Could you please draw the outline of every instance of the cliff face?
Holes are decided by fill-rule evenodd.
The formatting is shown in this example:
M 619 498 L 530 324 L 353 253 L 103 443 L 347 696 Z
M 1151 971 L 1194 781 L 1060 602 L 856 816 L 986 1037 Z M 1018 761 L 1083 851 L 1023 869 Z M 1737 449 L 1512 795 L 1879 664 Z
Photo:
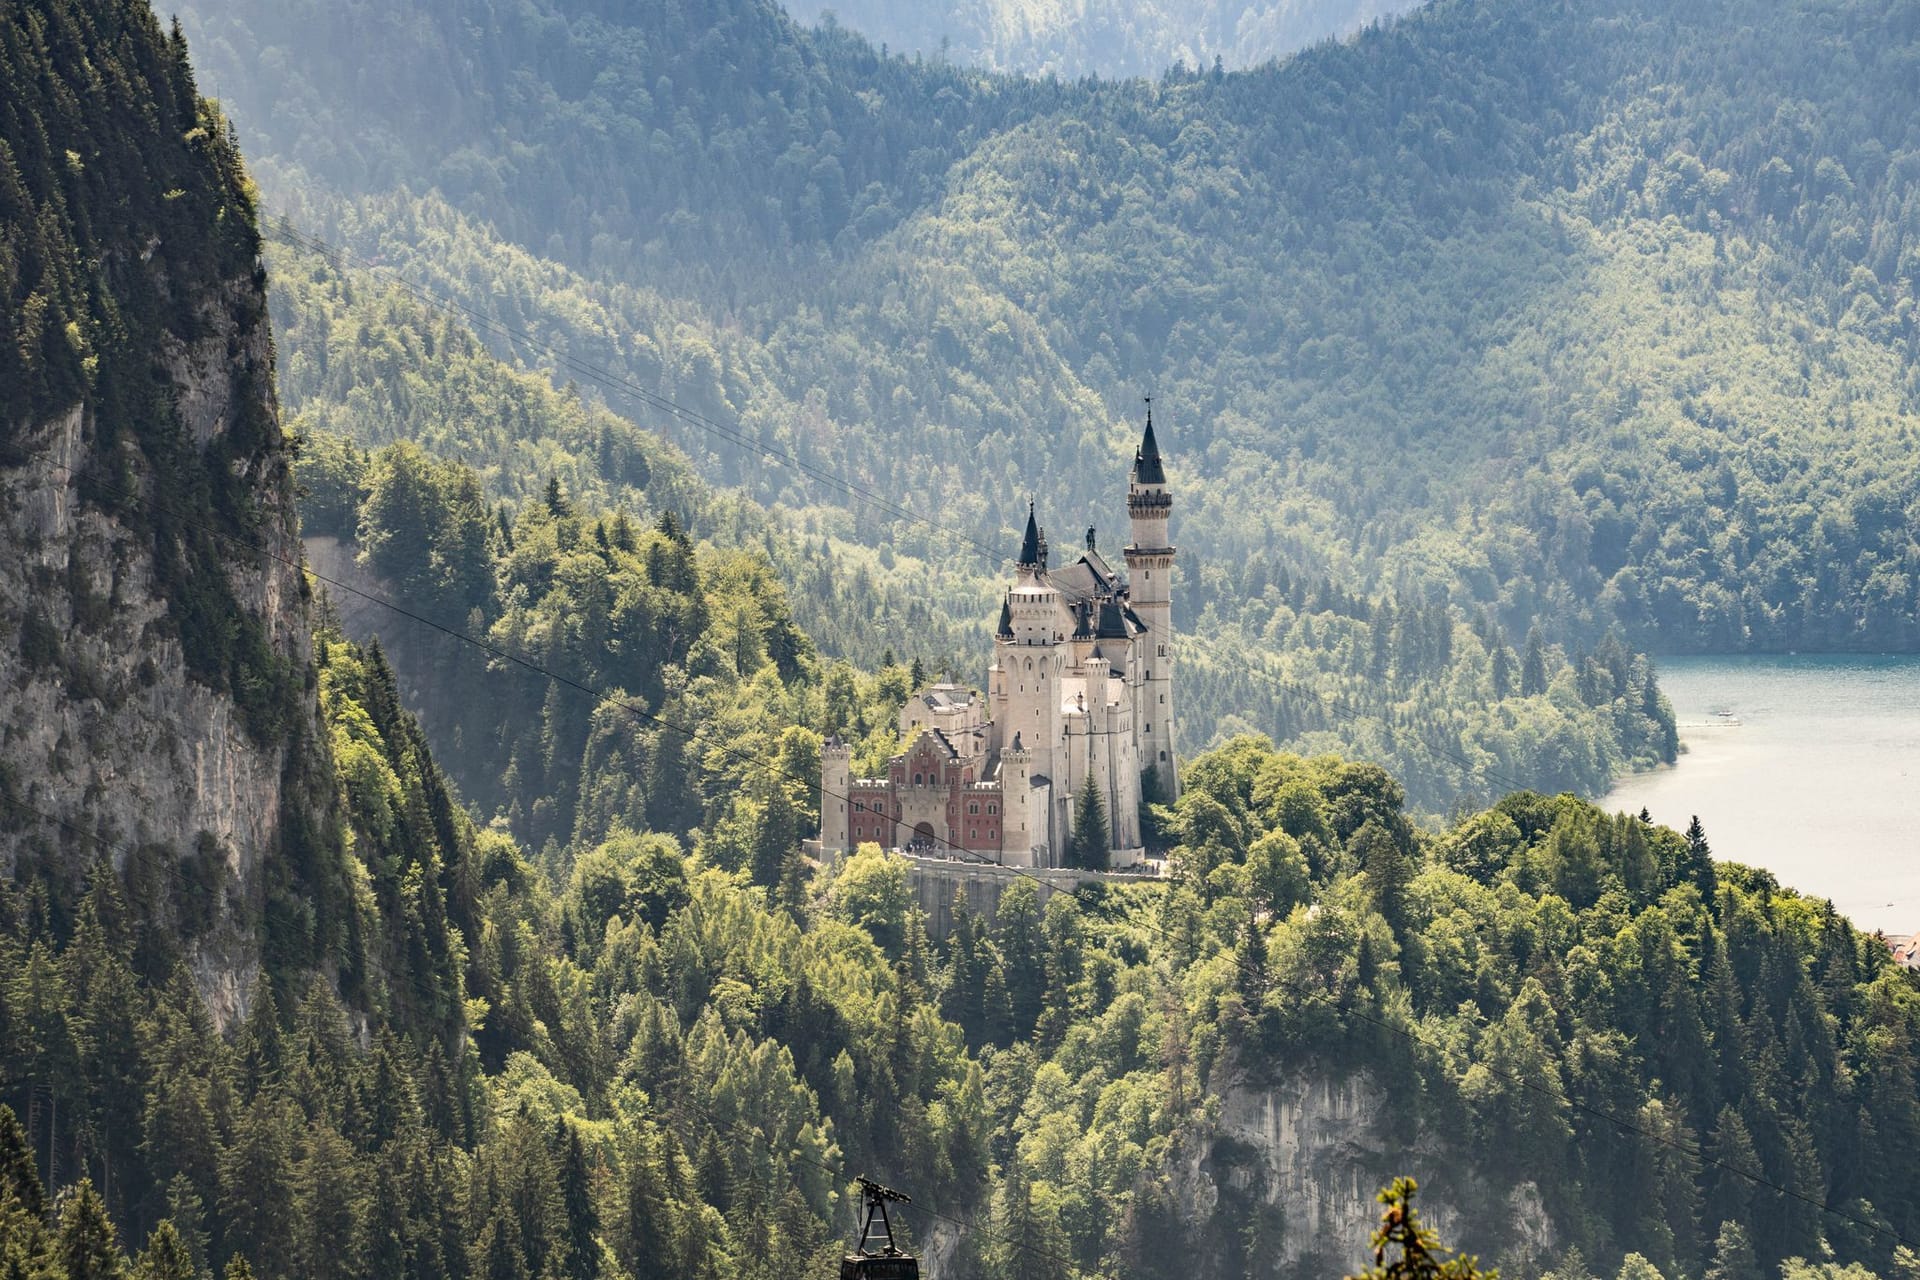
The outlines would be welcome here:
M 326 894 L 306 902 L 292 892 L 324 878 L 331 797 L 317 717 L 288 460 L 272 392 L 272 350 L 249 190 L 221 121 L 195 95 L 180 40 L 163 36 L 143 2 L 80 6 L 45 0 L 0 15 L 0 279 L 10 302 L 0 335 L 0 872 L 47 890 L 50 928 L 67 928 L 93 866 L 110 857 L 138 915 L 167 924 L 217 1018 L 242 1012 L 260 963 L 263 931 L 280 959 L 306 963 L 326 948 Z
M 1173 1174 L 1177 1202 L 1189 1208 L 1198 1242 L 1245 1237 L 1249 1228 L 1266 1253 L 1258 1265 L 1267 1275 L 1338 1275 L 1350 1273 L 1370 1254 L 1369 1236 L 1379 1218 L 1374 1193 L 1398 1175 L 1412 1175 L 1424 1187 L 1419 1206 L 1422 1218 L 1448 1244 L 1524 1274 L 1540 1269 L 1556 1248 L 1557 1233 L 1532 1182 L 1490 1183 L 1487 1171 L 1428 1132 L 1408 1140 L 1396 1118 L 1404 1109 L 1373 1076 L 1321 1067 L 1307 1068 L 1272 1079 L 1255 1079 L 1229 1066 L 1216 1076 L 1217 1110 L 1209 1127 L 1185 1146 Z

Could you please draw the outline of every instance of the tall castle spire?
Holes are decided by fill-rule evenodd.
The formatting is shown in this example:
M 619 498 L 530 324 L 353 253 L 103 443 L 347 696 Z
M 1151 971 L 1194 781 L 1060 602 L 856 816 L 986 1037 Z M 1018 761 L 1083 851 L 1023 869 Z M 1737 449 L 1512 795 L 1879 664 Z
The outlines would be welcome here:
M 1174 641 L 1171 611 L 1171 583 L 1176 553 L 1168 535 L 1172 502 L 1152 420 L 1151 397 L 1147 398 L 1147 422 L 1134 462 L 1127 493 L 1131 540 L 1123 551 L 1129 573 L 1129 596 L 1132 607 L 1145 626 L 1140 699 L 1135 703 L 1143 767 L 1155 775 L 1162 798 L 1171 802 L 1178 794 L 1177 764 L 1173 747 L 1174 703 L 1173 689 Z
M 1132 474 L 1133 483 L 1137 485 L 1164 485 L 1166 481 L 1152 422 L 1151 397 L 1145 397 L 1146 409 L 1146 424 L 1142 442 L 1136 453 Z
M 1028 520 L 1017 564 L 1022 569 L 1042 570 L 1046 569 L 1047 548 L 1043 533 L 1038 525 L 1033 503 L 1030 499 Z

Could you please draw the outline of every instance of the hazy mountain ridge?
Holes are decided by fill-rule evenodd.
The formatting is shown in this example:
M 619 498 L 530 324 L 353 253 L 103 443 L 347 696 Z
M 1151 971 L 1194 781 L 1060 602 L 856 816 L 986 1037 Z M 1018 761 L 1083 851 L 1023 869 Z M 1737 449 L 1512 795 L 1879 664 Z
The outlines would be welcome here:
M 1349 35 L 1366 24 L 1416 7 L 1421 0 L 1189 0 L 1182 3 L 1119 3 L 1114 0 L 909 0 L 905 3 L 877 3 L 873 0 L 794 0 L 787 11 L 811 25 L 833 19 L 894 52 L 942 58 L 1005 72 L 1076 77 L 1156 76 L 1176 65 L 1205 69 L 1218 58 L 1233 70 L 1277 59 L 1321 40 Z
M 981 537 L 1004 536 L 1006 493 L 1047 492 L 1062 528 L 1104 508 L 1103 460 L 1125 450 L 1137 393 L 1157 388 L 1166 409 L 1201 606 L 1239 607 L 1207 570 L 1259 554 L 1292 573 L 1371 591 L 1430 589 L 1588 643 L 1616 624 L 1637 644 L 1676 647 L 1895 647 L 1911 643 L 1912 486 L 1861 469 L 1899 454 L 1915 431 L 1913 124 L 1899 112 L 1914 35 L 1907 13 L 1837 4 L 1790 12 L 1730 0 L 1714 6 L 1441 4 L 1378 32 L 1251 73 L 1069 87 L 886 60 L 845 33 L 805 33 L 753 5 L 677 10 L 646 30 L 553 8 L 542 53 L 522 54 L 487 36 L 465 67 L 504 86 L 500 59 L 553 86 L 509 99 L 482 83 L 425 168 L 457 206 L 587 275 L 638 282 L 712 328 L 713 377 L 694 405 L 755 420 L 760 436 L 889 494 L 940 493 L 943 516 Z M 317 45 L 286 99 L 245 67 L 306 30 L 235 3 L 196 11 L 240 113 L 270 144 L 269 189 L 331 231 L 349 222 L 313 179 L 345 174 L 347 199 L 377 198 L 386 169 L 326 162 L 357 129 L 353 94 L 321 92 L 348 49 Z M 768 471 L 751 492 L 836 501 Z M 631 366 L 648 386 L 675 386 L 664 351 Z M 517 151 L 485 132 L 488 102 L 509 135 L 547 140 Z M 731 475 L 736 451 L 688 439 L 689 450 Z M 699 19 L 698 59 L 671 53 Z M 748 82 L 751 67 L 772 68 L 777 95 Z M 930 552 L 923 534 L 900 527 L 887 536 Z M 470 303 L 493 306 L 483 281 L 466 281 Z

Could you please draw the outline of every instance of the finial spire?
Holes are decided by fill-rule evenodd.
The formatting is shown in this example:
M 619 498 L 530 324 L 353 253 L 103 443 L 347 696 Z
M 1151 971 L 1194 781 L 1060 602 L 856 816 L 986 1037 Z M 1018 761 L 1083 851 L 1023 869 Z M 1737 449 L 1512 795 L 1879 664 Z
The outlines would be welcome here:
M 1151 413 L 1152 396 L 1146 396 L 1146 424 L 1141 444 L 1136 454 L 1133 476 L 1134 483 L 1144 485 L 1164 485 L 1166 480 L 1155 436 Z
M 1044 569 L 1045 545 L 1038 525 L 1033 501 L 1030 499 L 1028 520 L 1017 564 L 1022 568 Z

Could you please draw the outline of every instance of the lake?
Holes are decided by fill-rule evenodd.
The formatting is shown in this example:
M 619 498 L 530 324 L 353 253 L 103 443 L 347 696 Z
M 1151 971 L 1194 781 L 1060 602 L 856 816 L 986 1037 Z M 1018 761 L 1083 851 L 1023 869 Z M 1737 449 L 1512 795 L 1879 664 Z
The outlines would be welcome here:
M 1715 857 L 1767 868 L 1792 889 L 1830 899 L 1861 928 L 1903 935 L 1920 929 L 1920 657 L 1833 656 L 1673 657 L 1658 661 L 1660 683 L 1675 708 L 1684 749 L 1676 766 L 1625 778 L 1601 803 L 1606 809 L 1649 810 L 1655 821 L 1681 829 L 1698 813 Z

